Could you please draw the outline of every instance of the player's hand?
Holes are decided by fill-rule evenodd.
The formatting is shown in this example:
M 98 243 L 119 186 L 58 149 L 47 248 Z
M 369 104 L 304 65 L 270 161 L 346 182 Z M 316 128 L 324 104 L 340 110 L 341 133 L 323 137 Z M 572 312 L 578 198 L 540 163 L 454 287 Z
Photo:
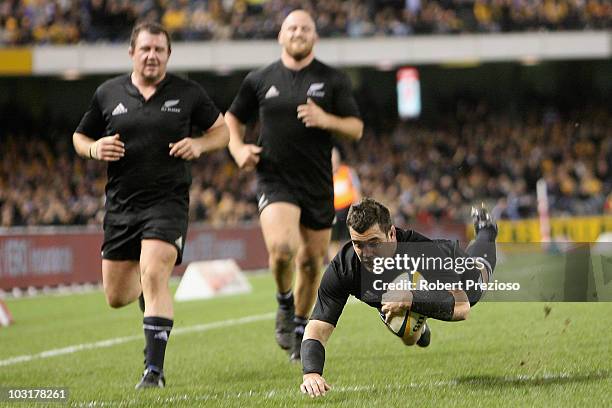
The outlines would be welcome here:
M 383 295 L 382 302 L 381 312 L 385 314 L 385 322 L 389 324 L 389 322 L 393 316 L 400 315 L 404 314 L 407 310 L 409 310 L 412 304 L 412 292 L 408 291 L 391 291 Z
M 331 387 L 322 376 L 316 373 L 311 373 L 303 375 L 303 382 L 300 386 L 300 389 L 303 394 L 308 394 L 311 398 L 322 396 L 331 389 Z
M 329 126 L 329 114 L 327 113 L 310 98 L 308 98 L 306 104 L 299 105 L 297 108 L 297 117 L 304 123 L 306 127 L 314 127 L 323 129 L 327 129 Z
M 114 135 L 103 137 L 94 142 L 90 149 L 90 154 L 93 159 L 104 161 L 119 161 L 125 154 L 125 147 L 123 142 L 118 138 L 120 138 L 119 134 L 114 134 Z
M 252 170 L 256 166 L 260 159 L 260 154 L 262 150 L 262 147 L 251 144 L 243 144 L 243 145 L 233 150 L 232 154 L 239 168 L 247 170 Z
M 186 160 L 191 160 L 199 158 L 202 152 L 198 145 L 196 141 L 192 138 L 187 137 L 183 139 L 178 142 L 169 144 L 170 151 L 168 155 L 179 158 Z

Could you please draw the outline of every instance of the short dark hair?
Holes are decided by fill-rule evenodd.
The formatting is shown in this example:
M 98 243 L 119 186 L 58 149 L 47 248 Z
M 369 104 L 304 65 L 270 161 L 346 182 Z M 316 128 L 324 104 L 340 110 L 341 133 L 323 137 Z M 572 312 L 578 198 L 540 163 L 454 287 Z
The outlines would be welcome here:
M 130 38 L 130 46 L 133 50 L 135 48 L 135 44 L 139 34 L 141 31 L 145 31 L 155 35 L 161 34 L 163 33 L 167 39 L 168 49 L 169 53 L 171 50 L 171 41 L 170 36 L 167 30 L 160 24 L 155 22 L 146 21 L 137 24 L 133 29 Z
M 370 198 L 365 197 L 358 203 L 352 205 L 349 210 L 347 218 L 347 226 L 361 234 L 376 224 L 378 224 L 382 232 L 386 234 L 391 230 L 391 218 L 389 210 L 382 204 Z

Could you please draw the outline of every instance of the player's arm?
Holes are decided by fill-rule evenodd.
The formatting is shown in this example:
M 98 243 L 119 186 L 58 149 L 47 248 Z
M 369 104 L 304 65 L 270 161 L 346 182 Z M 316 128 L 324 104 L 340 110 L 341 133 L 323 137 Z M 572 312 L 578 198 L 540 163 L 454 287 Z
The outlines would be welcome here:
M 301 348 L 301 359 L 303 367 L 303 381 L 300 387 L 301 392 L 312 397 L 323 396 L 331 387 L 322 376 L 325 359 L 325 346 L 335 327 L 330 323 L 318 320 L 310 320 L 305 330 L 304 337 Z
M 201 154 L 227 147 L 229 140 L 229 133 L 222 114 L 219 114 L 215 121 L 201 136 L 192 138 L 185 138 L 176 143 L 170 143 L 170 156 L 179 157 L 185 160 L 191 160 L 199 158 Z
M 386 314 L 387 322 L 392 316 L 404 313 L 408 309 L 431 318 L 446 321 L 459 321 L 467 319 L 470 311 L 470 304 L 466 292 L 462 290 L 413 290 L 401 292 L 401 299 L 393 299 L 393 301 L 383 301 L 381 311 Z
M 262 148 L 253 144 L 244 144 L 244 137 L 246 130 L 246 125 L 239 120 L 232 112 L 228 111 L 225 115 L 225 119 L 229 129 L 229 149 L 230 153 L 236 162 L 239 168 L 244 168 L 249 170 L 255 167 L 259 161 L 259 155 L 262 149 Z
M 363 123 L 361 119 L 353 116 L 341 117 L 325 111 L 309 97 L 306 104 L 299 105 L 297 109 L 297 117 L 304 123 L 306 127 L 314 127 L 327 130 L 338 136 L 354 141 L 359 140 L 363 133 Z
M 73 143 L 75 150 L 79 156 L 89 159 L 105 161 L 116 161 L 121 159 L 125 153 L 124 143 L 120 139 L 119 134 L 104 137 L 94 141 L 93 139 L 84 134 L 76 131 L 73 135 Z
M 232 104 L 226 113 L 225 118 L 229 128 L 230 134 L 229 151 L 239 167 L 249 170 L 253 169 L 259 161 L 262 148 L 256 145 L 244 143 L 244 137 L 246 130 L 246 125 L 257 113 L 259 106 L 259 102 L 256 91 L 257 85 L 261 80 L 256 73 L 249 73 L 244 80 Z
M 301 392 L 314 397 L 323 395 L 331 388 L 322 376 L 325 357 L 325 346 L 339 319 L 349 296 L 350 280 L 343 280 L 341 272 L 349 265 L 343 262 L 340 253 L 329 264 L 323 276 L 318 290 L 317 299 L 309 322 L 305 330 L 304 338 L 301 349 L 301 355 L 303 367 L 303 381 L 300 387 Z
M 89 159 L 107 161 L 116 161 L 121 159 L 125 153 L 125 147 L 118 133 L 113 135 L 106 136 L 95 140 L 87 135 L 94 135 L 98 136 L 105 133 L 106 123 L 100 107 L 99 98 L 102 92 L 99 87 L 92 98 L 88 109 L 81 119 L 79 124 L 73 135 L 73 143 L 76 153 L 80 156 Z

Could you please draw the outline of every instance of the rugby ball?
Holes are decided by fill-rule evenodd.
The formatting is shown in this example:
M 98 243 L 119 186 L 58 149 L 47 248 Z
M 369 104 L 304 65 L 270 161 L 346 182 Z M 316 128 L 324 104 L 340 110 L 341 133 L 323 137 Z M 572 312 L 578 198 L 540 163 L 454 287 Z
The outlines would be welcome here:
M 420 330 L 423 326 L 427 317 L 418 313 L 408 310 L 404 314 L 393 316 L 389 322 L 386 322 L 385 315 L 381 313 L 381 318 L 389 330 L 402 339 L 406 336 L 410 337 Z M 416 287 L 416 283 L 422 279 L 422 274 L 415 272 L 411 275 L 404 273 L 398 276 L 393 282 L 397 283 L 401 281 L 412 281 L 412 288 Z M 389 298 L 393 297 L 390 292 L 387 292 Z M 383 295 L 383 299 L 387 297 Z
M 426 320 L 426 316 L 410 311 L 406 311 L 406 313 L 402 315 L 397 315 L 391 318 L 390 322 L 385 323 L 389 330 L 399 337 L 402 338 L 412 336 L 422 328 Z

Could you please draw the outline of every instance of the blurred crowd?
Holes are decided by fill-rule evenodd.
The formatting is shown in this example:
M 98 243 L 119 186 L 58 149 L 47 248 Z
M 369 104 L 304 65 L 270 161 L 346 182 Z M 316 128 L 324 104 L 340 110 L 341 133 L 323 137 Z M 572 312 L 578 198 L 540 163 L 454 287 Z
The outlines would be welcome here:
M 347 163 L 355 168 L 361 180 L 363 194 L 386 203 L 396 215 L 396 223 L 466 222 L 471 204 L 486 202 L 497 219 L 517 219 L 537 216 L 536 182 L 540 179 L 546 179 L 551 216 L 612 213 L 612 118 L 606 109 L 590 109 L 588 114 L 582 113 L 563 117 L 553 110 L 532 114 L 520 119 L 513 119 L 507 114 L 493 114 L 483 105 L 468 106 L 459 104 L 456 112 L 441 119 L 436 127 L 415 123 L 399 123 L 389 132 L 378 132 L 368 129 L 360 143 L 344 147 Z M 0 226 L 33 225 L 101 224 L 103 218 L 105 171 L 104 163 L 75 158 L 69 137 L 54 143 L 35 138 L 26 140 L 10 135 L 0 146 Z M 204 221 L 216 226 L 257 221 L 254 173 L 238 171 L 226 150 L 198 160 L 192 167 L 193 181 L 190 200 L 190 216 L 193 221 Z
M 361 180 L 364 194 L 389 204 L 398 225 L 416 222 L 425 223 L 451 221 L 466 222 L 472 205 L 487 204 L 496 219 L 515 219 L 537 217 L 536 183 L 541 179 L 546 181 L 551 216 L 612 214 L 612 118 L 606 109 L 577 115 L 580 119 L 561 118 L 554 110 L 517 120 L 506 114 L 491 114 L 484 105 L 468 108 L 460 104 L 457 113 L 441 119 L 439 127 L 433 128 L 411 124 L 400 124 L 386 137 L 369 134 L 349 155 L 349 163 L 354 163 Z
M 271 39 L 276 37 L 281 23 L 290 10 L 300 7 L 309 10 L 315 18 L 320 36 L 335 37 L 405 36 L 419 34 L 440 34 L 484 32 L 509 32 L 514 31 L 612 29 L 612 2 L 607 0 L 324 0 L 80 0 L 4 0 L 0 4 L 0 45 L 47 44 L 73 44 L 81 42 L 126 42 L 134 22 L 145 20 L 161 21 L 168 29 L 175 40 L 182 41 L 236 39 Z

